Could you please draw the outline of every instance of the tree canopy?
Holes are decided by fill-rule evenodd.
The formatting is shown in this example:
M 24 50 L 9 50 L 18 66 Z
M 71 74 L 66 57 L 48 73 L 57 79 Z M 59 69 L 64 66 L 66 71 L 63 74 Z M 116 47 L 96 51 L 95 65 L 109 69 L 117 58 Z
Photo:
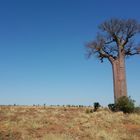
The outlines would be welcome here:
M 125 56 L 129 56 L 137 54 L 140 54 L 140 43 L 135 44 L 134 36 L 138 33 L 140 33 L 140 25 L 136 20 L 132 19 L 119 19 L 113 18 L 111 19 L 106 21 L 102 23 L 99 27 L 99 28 L 101 32 L 98 33 L 96 39 L 88 43 L 86 46 L 88 50 L 88 56 L 94 55 L 97 56 L 103 63 L 103 59 L 107 58 L 110 62 L 117 59 L 119 57 L 120 53 L 124 55 Z

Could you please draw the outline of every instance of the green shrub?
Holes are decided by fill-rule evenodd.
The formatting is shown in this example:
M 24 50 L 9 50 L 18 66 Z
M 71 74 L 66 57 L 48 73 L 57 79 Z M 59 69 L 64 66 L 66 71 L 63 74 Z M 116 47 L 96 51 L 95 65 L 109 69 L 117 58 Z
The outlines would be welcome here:
M 117 109 L 116 110 L 116 105 L 114 104 L 108 104 L 108 108 L 112 111 L 116 111 Z
M 71 105 L 66 105 L 67 107 L 71 107 Z
M 83 105 L 79 105 L 79 109 L 81 107 L 85 107 Z
M 134 112 L 135 107 L 134 103 L 135 101 L 130 98 L 132 97 L 121 96 L 123 97 L 118 98 L 118 99 L 115 104 L 116 109 L 118 110 L 116 111 L 123 111 L 125 113 L 130 113 Z
M 115 104 L 109 104 L 108 107 L 111 111 L 116 112 L 117 111 L 121 111 L 125 113 L 129 113 L 136 112 L 137 111 L 138 113 L 138 109 L 136 109 L 134 103 L 135 101 L 130 98 L 132 97 L 121 96 L 123 97 L 118 98 L 118 99 Z
M 95 102 L 94 105 L 94 111 L 97 111 L 98 109 L 101 105 L 97 102 Z

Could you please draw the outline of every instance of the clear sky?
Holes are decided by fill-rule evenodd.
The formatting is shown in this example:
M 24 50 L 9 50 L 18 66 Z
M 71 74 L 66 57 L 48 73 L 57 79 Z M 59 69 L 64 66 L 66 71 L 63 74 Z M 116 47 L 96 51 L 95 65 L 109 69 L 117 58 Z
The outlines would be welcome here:
M 111 66 L 107 61 L 102 64 L 94 57 L 88 60 L 85 55 L 86 53 L 85 44 L 96 36 L 98 25 L 105 20 L 113 17 L 124 18 L 134 18 L 140 22 L 140 12 L 139 8 L 140 4 L 140 0 L 0 0 L 0 104 L 45 104 L 77 104 L 92 105 L 92 103 L 97 101 L 104 105 L 113 102 L 114 99 L 113 92 L 112 73 Z M 140 102 L 140 56 L 134 56 L 131 58 L 127 59 L 126 65 L 127 71 L 127 78 L 128 94 L 135 100 L 138 106 Z M 140 35 L 136 41 L 140 40 Z

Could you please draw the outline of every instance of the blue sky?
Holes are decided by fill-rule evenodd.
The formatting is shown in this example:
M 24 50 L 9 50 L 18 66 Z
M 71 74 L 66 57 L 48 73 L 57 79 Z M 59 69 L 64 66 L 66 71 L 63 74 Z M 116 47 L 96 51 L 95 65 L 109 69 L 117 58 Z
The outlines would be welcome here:
M 111 66 L 107 61 L 102 64 L 95 58 L 93 57 L 87 61 L 85 54 L 86 54 L 85 46 L 86 42 L 94 39 L 98 30 L 98 25 L 105 20 L 113 17 L 124 18 L 134 18 L 140 22 L 139 6 L 140 4 L 139 0 L 96 0 L 11 0 L 1 0 L 0 3 L 0 104 L 45 104 L 77 104 L 92 105 L 93 102 L 98 101 L 103 105 L 113 102 L 114 99 L 113 92 L 112 73 Z M 126 60 L 128 94 L 134 99 L 135 99 L 138 106 L 140 103 L 140 89 L 139 85 L 140 81 L 140 56 L 135 56 Z M 140 36 L 138 36 L 136 41 L 140 40 Z

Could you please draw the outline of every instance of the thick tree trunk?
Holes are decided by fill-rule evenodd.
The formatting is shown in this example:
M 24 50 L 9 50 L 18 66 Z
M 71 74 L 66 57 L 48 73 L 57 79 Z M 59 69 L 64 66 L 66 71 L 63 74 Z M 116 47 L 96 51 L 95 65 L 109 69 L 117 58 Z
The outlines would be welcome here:
M 123 55 L 121 55 L 121 56 L 116 59 L 117 60 L 112 61 L 113 78 L 114 88 L 114 97 L 115 103 L 119 97 L 123 96 L 127 96 L 127 89 L 126 80 L 125 65 L 125 59 Z
M 120 68 L 119 66 L 120 70 L 120 96 L 127 96 L 127 89 L 126 78 L 125 65 L 125 56 L 121 55 L 119 59 Z
M 114 100 L 116 101 L 119 97 L 118 98 L 120 90 L 119 81 L 119 62 L 120 61 L 116 60 L 114 62 L 113 60 L 112 67 L 113 73 L 113 77 L 114 91 Z

